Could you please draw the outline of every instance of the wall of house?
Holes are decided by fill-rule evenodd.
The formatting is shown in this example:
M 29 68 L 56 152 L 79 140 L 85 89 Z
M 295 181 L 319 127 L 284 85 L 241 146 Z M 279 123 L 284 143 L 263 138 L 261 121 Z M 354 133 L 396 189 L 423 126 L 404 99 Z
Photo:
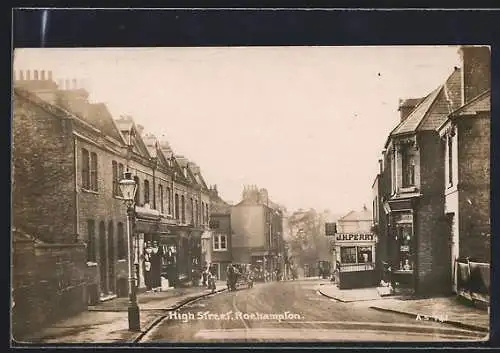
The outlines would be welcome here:
M 264 247 L 268 245 L 266 234 L 266 218 L 264 206 L 251 204 L 249 205 L 242 204 L 236 205 L 231 209 L 231 226 L 233 233 L 232 240 L 232 244 L 234 248 L 243 247 Z
M 460 195 L 459 199 L 460 219 L 460 252 L 462 256 L 468 256 L 479 261 L 490 262 L 490 236 L 491 232 L 490 197 L 490 118 L 489 114 L 485 114 L 480 117 L 473 117 L 459 121 L 458 125 L 459 145 L 459 169 L 458 174 Z
M 372 224 L 372 220 L 367 220 L 347 221 L 339 220 L 337 224 L 337 228 L 338 233 L 370 233 L 371 231 Z
M 431 293 L 448 292 L 451 288 L 451 278 L 449 236 L 444 215 L 444 197 L 443 186 L 444 174 L 443 151 L 439 137 L 435 132 L 426 132 L 419 136 L 420 155 L 421 161 L 420 167 L 422 195 L 419 200 L 414 222 L 414 232 L 417 236 L 417 252 L 418 280 L 417 291 L 424 293 Z
M 13 97 L 12 141 L 12 205 L 14 225 L 36 234 L 48 242 L 74 243 L 77 239 L 75 226 L 74 198 L 75 192 L 72 132 L 72 122 L 67 119 L 61 119 L 48 112 L 15 93 Z
M 232 261 L 232 251 L 231 253 L 232 246 L 231 223 L 231 219 L 230 215 L 222 215 L 212 214 L 211 219 L 217 223 L 217 227 L 212 228 L 212 232 L 217 233 L 225 234 L 227 241 L 227 251 L 215 251 L 213 248 L 213 238 L 210 244 L 212 251 L 212 261 L 217 263 L 224 262 Z

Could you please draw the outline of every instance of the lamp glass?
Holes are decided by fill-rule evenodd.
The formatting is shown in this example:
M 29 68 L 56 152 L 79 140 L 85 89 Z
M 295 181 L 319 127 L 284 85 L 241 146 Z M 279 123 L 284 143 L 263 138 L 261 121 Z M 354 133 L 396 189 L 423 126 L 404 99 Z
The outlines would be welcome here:
M 119 182 L 119 186 L 122 193 L 124 199 L 128 201 L 130 201 L 134 200 L 137 187 L 136 183 L 131 177 L 130 173 L 125 173 L 124 175 L 124 179 L 123 179 Z

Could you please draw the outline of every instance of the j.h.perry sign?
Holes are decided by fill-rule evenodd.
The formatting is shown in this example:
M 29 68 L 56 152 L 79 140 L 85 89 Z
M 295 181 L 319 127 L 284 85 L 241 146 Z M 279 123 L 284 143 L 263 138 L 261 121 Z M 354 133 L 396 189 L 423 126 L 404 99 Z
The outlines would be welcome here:
M 336 241 L 372 241 L 374 240 L 374 236 L 373 234 L 365 233 L 340 233 L 336 234 Z

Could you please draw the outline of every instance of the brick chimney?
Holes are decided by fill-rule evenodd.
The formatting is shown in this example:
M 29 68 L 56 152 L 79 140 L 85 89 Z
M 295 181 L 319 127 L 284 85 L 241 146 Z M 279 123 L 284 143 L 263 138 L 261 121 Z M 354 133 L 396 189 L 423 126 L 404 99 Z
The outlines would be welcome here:
M 462 63 L 462 105 L 466 104 L 479 95 L 491 88 L 491 54 L 489 46 L 460 46 L 459 53 Z
M 58 86 L 52 78 L 52 71 L 39 70 L 20 70 L 14 73 L 14 87 L 18 87 L 26 90 L 36 95 L 41 99 L 51 104 L 55 104 L 57 96 Z
M 75 114 L 80 116 L 84 118 L 87 117 L 90 103 L 88 102 L 89 93 L 84 87 L 83 81 L 80 81 L 76 79 L 66 79 L 60 81 L 58 96 L 58 103 L 67 109 Z
M 420 102 L 421 102 L 422 98 L 410 98 L 406 99 L 399 99 L 398 110 L 400 113 L 400 120 L 401 122 L 405 120 Z

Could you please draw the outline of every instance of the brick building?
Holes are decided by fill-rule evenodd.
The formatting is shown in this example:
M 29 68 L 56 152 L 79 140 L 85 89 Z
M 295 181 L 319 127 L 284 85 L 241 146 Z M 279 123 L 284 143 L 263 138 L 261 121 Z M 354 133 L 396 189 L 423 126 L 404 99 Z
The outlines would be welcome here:
M 462 106 L 451 114 L 438 130 L 441 137 L 444 153 L 443 163 L 445 174 L 443 185 L 445 196 L 444 211 L 448 224 L 448 230 L 451 243 L 451 256 L 450 261 L 452 288 L 456 293 L 457 275 L 456 260 L 468 258 L 475 262 L 490 263 L 491 259 L 490 244 L 491 221 L 490 214 L 490 131 L 491 112 L 490 103 L 491 98 L 490 87 L 490 53 L 488 47 L 465 47 L 460 50 L 464 60 L 464 76 L 463 81 L 470 84 L 464 87 L 462 93 Z
M 447 134 L 439 131 L 449 131 L 447 122 L 454 112 L 460 112 L 466 102 L 471 99 L 470 95 L 483 93 L 489 85 L 489 48 L 465 48 L 461 47 L 462 68 L 455 68 L 445 82 L 425 97 L 401 101 L 400 105 L 401 121 L 388 137 L 383 154 L 382 167 L 379 177 L 378 189 L 374 194 L 378 196 L 377 203 L 383 202 L 378 217 L 385 223 L 385 227 L 378 227 L 380 247 L 385 248 L 386 261 L 392 265 L 394 278 L 403 286 L 408 286 L 418 293 L 449 293 L 452 287 L 452 257 L 456 257 L 456 252 L 450 245 L 450 218 L 445 207 L 450 207 L 452 202 L 451 189 L 446 192 L 443 187 L 448 173 L 445 161 L 445 144 L 441 137 Z M 480 173 L 484 179 L 485 165 L 489 165 L 489 158 L 480 161 L 478 166 L 466 161 L 465 147 L 454 163 L 458 165 L 462 161 L 475 171 L 469 174 Z M 489 194 L 489 184 L 483 182 L 476 195 L 480 213 L 489 214 L 489 207 L 485 208 L 486 198 L 479 196 Z M 473 149 L 477 156 L 487 157 L 485 144 L 490 144 L 488 139 Z M 485 246 L 482 242 L 476 247 L 484 250 Z M 476 136 L 484 135 L 487 130 L 483 130 Z M 478 119 L 479 124 L 484 124 L 484 119 Z M 469 181 L 478 181 L 471 177 Z M 466 138 L 462 142 L 467 145 Z
M 240 263 L 252 264 L 270 272 L 277 268 L 284 269 L 283 213 L 281 208 L 270 200 L 266 189 L 259 189 L 255 186 L 245 186 L 243 191 L 242 200 L 231 208 L 232 250 L 233 261 Z
M 206 261 L 213 264 L 217 267 L 218 278 L 225 281 L 227 277 L 226 270 L 228 264 L 233 261 L 232 250 L 231 208 L 231 205 L 222 199 L 218 193 L 217 185 L 213 185 L 210 190 L 210 222 L 211 236 L 207 244 L 207 253 L 210 254 L 206 257 Z
M 20 71 L 15 78 L 13 97 L 13 149 L 12 154 L 13 226 L 17 232 L 13 245 L 25 250 L 26 239 L 32 239 L 32 251 L 44 259 L 35 274 L 26 277 L 22 263 L 39 260 L 30 258 L 25 251 L 15 252 L 13 266 L 14 298 L 19 314 L 31 297 L 36 306 L 41 303 L 35 298 L 46 293 L 67 303 L 72 302 L 77 311 L 108 297 L 127 294 L 127 268 L 126 209 L 118 184 L 124 171 L 129 170 L 138 183 L 133 248 L 139 287 L 145 287 L 143 262 L 145 246 L 157 241 L 161 262 L 158 272 L 168 277 L 171 285 L 191 277 L 191 270 L 201 264 L 201 235 L 209 227 L 209 190 L 197 165 L 173 153 L 167 142 L 158 140 L 152 135 L 144 134 L 141 127 L 129 117 L 123 117 L 115 121 L 103 103 L 89 103 L 88 93 L 76 80 L 64 81 L 59 86 L 54 82 L 50 72 Z M 44 313 L 55 313 L 42 316 L 27 309 L 17 316 L 18 327 L 27 328 L 71 313 L 58 310 L 58 301 L 54 299 L 43 303 Z M 54 279 L 42 289 L 38 289 L 49 277 Z M 53 273 L 54 260 L 60 269 Z

